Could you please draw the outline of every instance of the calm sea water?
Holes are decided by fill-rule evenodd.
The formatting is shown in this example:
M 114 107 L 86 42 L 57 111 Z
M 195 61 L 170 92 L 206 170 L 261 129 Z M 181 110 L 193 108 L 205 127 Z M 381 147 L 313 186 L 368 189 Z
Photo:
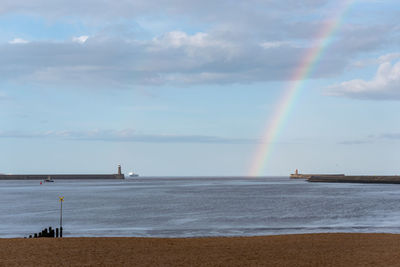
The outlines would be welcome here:
M 311 183 L 301 180 L 291 180 L 285 177 L 246 178 L 228 177 L 166 178 L 149 177 L 127 180 L 67 181 L 57 180 L 53 183 L 39 184 L 39 181 L 0 181 L 0 237 L 23 237 L 49 226 L 58 227 L 60 211 L 59 195 L 65 198 L 63 205 L 64 236 L 132 236 L 165 237 L 224 236 L 240 236 L 327 232 L 379 232 L 400 233 L 400 185 L 368 184 L 345 184 Z

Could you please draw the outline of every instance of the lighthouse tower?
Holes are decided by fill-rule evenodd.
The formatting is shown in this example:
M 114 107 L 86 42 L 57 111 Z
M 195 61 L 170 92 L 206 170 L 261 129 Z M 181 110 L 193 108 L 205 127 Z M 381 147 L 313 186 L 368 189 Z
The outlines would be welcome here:
M 117 179 L 124 179 L 125 177 L 121 170 L 121 166 L 122 165 L 118 164 L 118 168 L 117 173 L 118 174 L 114 175 Z

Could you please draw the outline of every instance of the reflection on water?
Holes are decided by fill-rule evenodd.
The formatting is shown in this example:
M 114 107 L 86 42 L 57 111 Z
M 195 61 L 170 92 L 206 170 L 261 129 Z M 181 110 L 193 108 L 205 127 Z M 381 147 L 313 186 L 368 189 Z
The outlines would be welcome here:
M 64 196 L 63 212 L 64 236 L 146 236 L 169 237 L 267 235 L 275 234 L 322 232 L 383 232 L 400 233 L 400 185 L 368 184 L 343 184 L 311 183 L 301 180 L 290 180 L 286 177 L 243 178 L 233 177 L 215 177 L 166 178 L 148 177 L 128 180 L 66 181 L 58 180 L 54 183 L 46 183 L 40 186 L 39 181 L 0 181 L 0 237 L 22 237 L 48 226 L 58 227 L 59 221 L 59 196 Z

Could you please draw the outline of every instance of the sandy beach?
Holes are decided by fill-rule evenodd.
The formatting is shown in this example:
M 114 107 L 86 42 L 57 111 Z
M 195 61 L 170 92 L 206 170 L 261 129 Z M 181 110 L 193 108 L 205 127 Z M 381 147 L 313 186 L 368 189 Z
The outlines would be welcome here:
M 58 265 L 71 266 L 261 266 L 400 266 L 400 235 L 392 234 L 305 234 L 303 235 L 291 235 L 248 237 L 187 238 L 74 238 L 52 239 L 48 238 L 34 239 L 0 239 L 0 266 L 54 266 Z

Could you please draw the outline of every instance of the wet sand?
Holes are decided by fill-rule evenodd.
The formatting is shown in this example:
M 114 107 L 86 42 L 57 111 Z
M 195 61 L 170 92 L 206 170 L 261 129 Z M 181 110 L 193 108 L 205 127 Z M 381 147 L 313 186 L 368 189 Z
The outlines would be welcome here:
M 0 266 L 155 266 L 400 266 L 400 235 L 390 234 L 306 234 L 302 235 L 291 235 L 248 237 L 187 238 L 74 238 L 52 239 L 48 238 L 34 239 L 0 239 Z

